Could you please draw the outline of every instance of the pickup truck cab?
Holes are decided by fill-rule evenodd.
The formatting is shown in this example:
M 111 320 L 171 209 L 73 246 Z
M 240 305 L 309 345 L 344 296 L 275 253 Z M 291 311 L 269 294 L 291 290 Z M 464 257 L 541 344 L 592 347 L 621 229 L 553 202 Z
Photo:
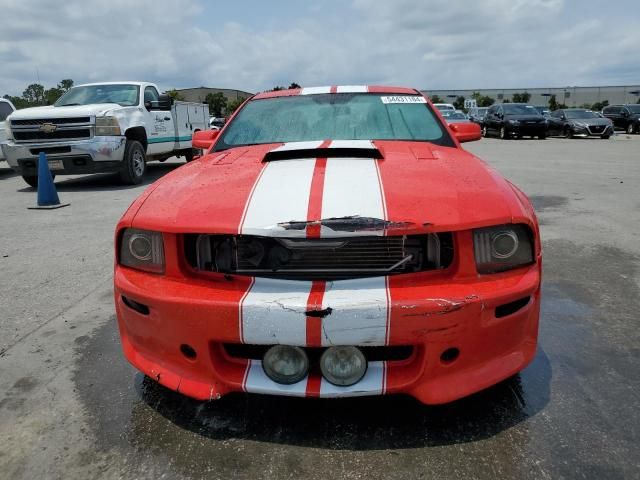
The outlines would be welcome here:
M 208 108 L 204 104 L 173 101 L 169 96 L 160 94 L 156 85 L 145 82 L 110 82 L 80 85 L 70 89 L 51 106 L 29 108 L 13 113 L 9 120 L 9 137 L 2 147 L 9 164 L 30 186 L 37 186 L 37 160 L 40 152 L 46 152 L 52 174 L 77 174 L 111 172 L 119 172 L 123 182 L 127 184 L 141 183 L 149 160 L 163 161 L 174 156 L 180 156 L 189 161 L 193 158 L 192 135 L 197 131 L 209 129 Z
M 6 132 L 7 128 L 6 121 L 7 117 L 15 111 L 15 107 L 13 105 L 9 100 L 0 97 L 0 144 L 7 140 L 7 134 Z M 4 156 L 0 148 L 0 160 L 4 160 Z

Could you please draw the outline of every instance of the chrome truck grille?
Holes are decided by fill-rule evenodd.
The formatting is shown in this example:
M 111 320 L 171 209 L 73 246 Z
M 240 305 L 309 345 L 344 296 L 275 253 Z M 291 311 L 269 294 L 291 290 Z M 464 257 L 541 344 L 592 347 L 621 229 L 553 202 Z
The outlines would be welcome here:
M 185 254 L 190 265 L 197 270 L 251 276 L 306 280 L 332 280 L 397 274 L 445 268 L 451 263 L 453 254 L 451 234 L 431 234 L 410 236 L 388 236 L 308 239 L 304 238 L 277 238 L 253 236 L 185 235 Z
M 15 141 L 19 143 L 50 142 L 51 141 L 74 140 L 91 138 L 92 134 L 92 125 L 91 117 L 71 117 L 67 118 L 41 119 L 17 120 L 11 120 L 11 128 Z

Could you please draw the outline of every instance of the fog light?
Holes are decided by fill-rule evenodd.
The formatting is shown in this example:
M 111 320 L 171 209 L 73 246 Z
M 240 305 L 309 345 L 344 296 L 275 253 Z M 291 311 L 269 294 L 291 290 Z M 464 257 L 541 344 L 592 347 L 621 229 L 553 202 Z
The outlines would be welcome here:
M 358 348 L 351 346 L 337 346 L 328 348 L 321 357 L 320 361 L 320 365 L 323 376 L 331 383 L 338 386 L 350 386 L 360 381 L 365 374 L 367 369 L 367 361 L 363 354 Z
M 299 347 L 281 345 L 277 345 L 272 347 L 265 353 L 262 364 L 264 370 L 267 376 L 274 381 L 281 384 L 294 384 L 301 380 L 307 375 L 309 364 L 308 358 L 305 352 Z

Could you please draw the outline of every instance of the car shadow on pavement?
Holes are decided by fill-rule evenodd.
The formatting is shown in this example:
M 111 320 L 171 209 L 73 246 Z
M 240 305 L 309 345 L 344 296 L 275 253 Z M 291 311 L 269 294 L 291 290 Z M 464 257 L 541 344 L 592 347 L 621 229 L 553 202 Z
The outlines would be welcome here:
M 0 168 L 0 180 L 5 179 L 11 178 L 17 176 L 17 175 L 12 169 L 8 168 Z
M 312 399 L 240 394 L 232 394 L 212 402 L 199 402 L 167 389 L 141 374 L 137 376 L 136 391 L 143 402 L 172 423 L 186 430 L 211 439 L 224 440 L 232 438 L 309 447 L 339 450 L 401 449 L 466 443 L 488 438 L 508 429 L 541 411 L 549 401 L 549 387 L 552 374 L 550 362 L 544 351 L 540 347 L 534 362 L 520 374 L 482 392 L 449 404 L 438 406 L 426 406 L 409 397 L 396 395 L 381 397 L 338 399 Z M 144 443 L 154 442 L 149 435 L 148 413 L 140 416 L 141 424 L 136 429 L 136 415 L 134 410 L 133 421 L 134 436 L 145 439 Z
M 147 170 L 142 182 L 140 185 L 127 185 L 122 183 L 117 173 L 97 174 L 86 175 L 72 178 L 58 177 L 55 181 L 55 185 L 58 192 L 104 191 L 115 190 L 122 190 L 138 188 L 142 185 L 149 185 L 166 174 L 185 164 L 183 163 L 151 163 L 147 165 Z M 27 186 L 16 191 L 33 193 L 37 189 Z

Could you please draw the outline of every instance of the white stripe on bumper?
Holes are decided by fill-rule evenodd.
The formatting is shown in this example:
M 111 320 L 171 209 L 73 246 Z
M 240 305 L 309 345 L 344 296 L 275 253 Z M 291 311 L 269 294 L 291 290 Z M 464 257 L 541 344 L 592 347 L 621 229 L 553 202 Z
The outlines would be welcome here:
M 384 393 L 385 377 L 386 373 L 385 362 L 380 361 L 378 362 L 370 362 L 364 377 L 356 384 L 349 386 L 336 386 L 330 383 L 324 378 L 321 379 L 320 397 L 326 398 L 349 397 L 375 395 L 380 395 Z
M 346 280 L 328 283 L 323 299 L 323 308 L 331 308 L 331 314 L 322 319 L 322 342 L 323 346 L 338 345 L 372 345 L 381 346 L 387 344 L 388 320 L 388 304 L 387 283 L 385 277 L 374 277 L 362 279 Z
M 283 280 L 264 278 L 256 278 L 241 305 L 242 341 L 249 344 L 283 344 L 299 346 L 305 346 L 307 341 L 306 332 L 306 317 L 307 303 L 312 284 L 312 282 Z
M 308 377 L 292 385 L 285 385 L 277 383 L 272 380 L 265 374 L 260 360 L 250 360 L 244 386 L 244 390 L 250 393 L 269 394 L 273 394 L 302 397 L 305 396 Z

